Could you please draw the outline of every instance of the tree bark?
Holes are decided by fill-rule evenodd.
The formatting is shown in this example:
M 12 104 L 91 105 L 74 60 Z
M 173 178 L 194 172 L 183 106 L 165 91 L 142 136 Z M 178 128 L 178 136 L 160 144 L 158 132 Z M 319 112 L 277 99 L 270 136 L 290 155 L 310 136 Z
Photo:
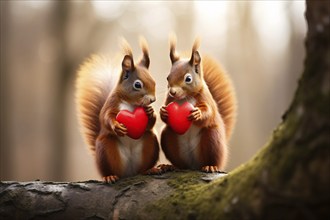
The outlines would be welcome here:
M 182 171 L 169 173 L 158 176 L 138 176 L 121 180 L 112 186 L 96 181 L 91 181 L 74 183 L 30 182 L 0 182 L 0 217 L 7 219 L 38 219 L 42 218 L 53 219 L 208 219 L 330 219 L 330 115 L 330 71 L 329 67 L 330 59 L 329 43 L 330 35 L 330 4 L 326 1 L 307 1 L 306 17 L 308 25 L 308 31 L 306 39 L 306 53 L 305 68 L 291 105 L 283 117 L 283 121 L 274 132 L 269 142 L 252 160 L 236 169 L 227 175 L 217 178 L 221 174 L 206 174 L 195 171 Z

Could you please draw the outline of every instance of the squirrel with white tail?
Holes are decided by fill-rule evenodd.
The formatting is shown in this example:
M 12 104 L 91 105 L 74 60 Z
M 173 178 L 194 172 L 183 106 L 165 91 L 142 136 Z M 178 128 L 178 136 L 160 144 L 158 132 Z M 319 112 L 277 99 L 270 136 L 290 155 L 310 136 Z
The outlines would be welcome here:
M 192 169 L 201 170 L 205 172 L 219 172 L 223 170 L 227 162 L 228 154 L 228 142 L 232 134 L 236 118 L 236 99 L 234 89 L 229 77 L 215 60 L 208 56 L 201 57 L 198 51 L 199 43 L 198 39 L 194 43 L 190 57 L 181 59 L 175 52 L 176 42 L 175 37 L 170 40 L 170 58 L 172 65 L 170 72 L 167 78 L 168 82 L 168 92 L 166 96 L 165 105 L 161 108 L 160 113 L 161 119 L 166 125 L 162 131 L 161 136 L 161 146 L 167 158 L 176 168 L 183 169 Z M 194 106 L 187 117 L 192 123 L 188 130 L 183 134 L 179 134 L 172 129 L 169 123 L 169 116 L 168 107 L 171 102 L 176 102 L 180 105 L 187 102 Z M 174 168 L 171 166 L 159 165 L 164 171 Z
M 148 70 L 150 62 L 149 54 L 146 42 L 142 39 L 141 43 L 143 55 L 139 62 L 135 63 L 133 58 L 132 51 L 126 42 L 124 48 L 125 54 L 120 65 L 114 65 L 114 60 L 106 56 L 102 56 L 94 55 L 82 65 L 78 72 L 78 76 L 76 84 L 77 91 L 76 96 L 78 116 L 86 142 L 95 156 L 97 167 L 105 182 L 113 183 L 120 178 L 135 175 L 141 173 L 156 173 L 160 170 L 154 168 L 159 156 L 159 146 L 158 141 L 153 129 L 156 119 L 153 108 L 149 105 L 155 101 L 155 82 Z M 142 107 L 146 114 L 147 119 L 146 130 L 140 138 L 136 139 L 127 136 L 128 132 L 127 127 L 123 124 L 118 122 L 116 118 L 119 112 L 124 110 L 133 111 L 138 107 Z

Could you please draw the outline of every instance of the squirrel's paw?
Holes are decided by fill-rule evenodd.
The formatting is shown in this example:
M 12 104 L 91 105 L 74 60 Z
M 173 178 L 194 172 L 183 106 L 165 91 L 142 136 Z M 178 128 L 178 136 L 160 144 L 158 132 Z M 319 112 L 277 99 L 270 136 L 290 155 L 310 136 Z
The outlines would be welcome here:
M 220 169 L 216 166 L 204 166 L 200 169 L 204 172 L 209 173 L 222 173 L 222 171 L 220 171 Z
M 202 114 L 200 109 L 196 107 L 192 110 L 191 109 L 191 113 L 188 117 L 188 120 L 192 121 L 196 121 L 201 120 Z
M 171 171 L 174 171 L 176 169 L 174 165 L 166 164 L 161 164 L 156 167 L 159 168 L 161 171 L 163 173 Z
M 127 129 L 124 125 L 119 123 L 120 122 L 115 121 L 113 130 L 114 130 L 115 133 L 119 136 L 123 136 L 127 134 Z
M 119 177 L 115 175 L 111 175 L 103 177 L 103 181 L 106 183 L 114 183 L 119 180 Z
M 144 108 L 146 113 L 149 118 L 152 118 L 154 114 L 154 110 L 152 106 L 148 105 L 150 106 L 145 106 Z
M 144 172 L 145 175 L 158 175 L 162 174 L 162 170 L 157 167 L 152 167 L 154 168 L 149 169 Z
M 168 113 L 166 109 L 166 106 L 162 106 L 160 110 L 160 116 L 163 121 L 167 121 L 168 117 Z

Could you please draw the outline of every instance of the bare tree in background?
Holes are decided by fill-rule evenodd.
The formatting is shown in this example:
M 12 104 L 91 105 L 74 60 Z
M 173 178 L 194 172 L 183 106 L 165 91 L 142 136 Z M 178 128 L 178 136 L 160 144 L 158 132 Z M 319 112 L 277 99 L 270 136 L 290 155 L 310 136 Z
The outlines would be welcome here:
M 69 79 L 72 73 L 74 73 L 72 66 L 72 62 L 69 56 L 68 49 L 66 33 L 70 9 L 70 2 L 64 1 L 56 1 L 55 6 L 53 12 L 54 19 L 51 19 L 54 21 L 53 34 L 60 44 L 58 50 L 59 51 L 58 58 L 59 58 L 57 68 L 57 79 L 55 88 L 59 90 L 55 92 L 54 103 L 53 107 L 57 109 L 57 111 L 53 111 L 52 123 L 54 127 L 52 154 L 53 155 L 51 159 L 53 164 L 52 168 L 53 168 L 52 172 L 55 179 L 60 179 L 64 174 L 65 165 L 66 157 L 66 145 L 65 141 L 66 133 L 64 122 L 65 122 L 65 116 L 66 112 L 65 105 L 65 98 L 67 93 L 68 87 L 67 83 L 70 82 Z
M 4 155 L 10 155 L 10 148 L 2 149 L 1 145 L 4 146 L 4 145 L 8 146 L 10 145 L 8 135 L 8 125 L 9 127 L 8 118 L 8 109 L 6 103 L 10 98 L 9 94 L 7 92 L 7 74 L 6 76 L 7 70 L 7 60 L 5 55 L 5 51 L 7 51 L 8 41 L 9 21 L 9 3 L 6 1 L 2 2 L 1 0 L 0 5 L 1 17 L 0 21 L 1 33 L 0 37 L 1 47 L 1 62 L 0 66 L 1 70 L 0 77 L 0 95 L 1 93 L 0 102 L 0 148 L 1 149 L 0 156 L 0 176 L 6 172 L 5 164 L 6 165 L 10 164 L 9 157 Z M 5 96 L 1 94 L 8 94 Z

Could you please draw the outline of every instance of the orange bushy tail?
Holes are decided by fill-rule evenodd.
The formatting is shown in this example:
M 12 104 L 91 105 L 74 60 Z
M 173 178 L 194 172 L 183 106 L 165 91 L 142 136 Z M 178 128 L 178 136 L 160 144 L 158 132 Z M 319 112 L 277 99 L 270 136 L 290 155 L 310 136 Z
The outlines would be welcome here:
M 233 131 L 235 125 L 237 112 L 237 102 L 233 86 L 231 81 L 228 75 L 224 71 L 220 65 L 212 58 L 208 56 L 204 56 L 202 59 L 203 65 L 203 69 L 204 79 L 213 97 L 217 104 L 218 110 L 224 121 L 226 132 L 226 137 L 228 141 L 229 141 Z
M 87 61 L 83 63 L 78 72 L 76 84 L 76 102 L 77 106 L 78 118 L 81 126 L 85 141 L 93 153 L 95 152 L 95 141 L 100 131 L 100 126 L 99 115 L 102 108 L 109 94 L 116 85 L 118 80 L 119 70 L 114 69 L 109 58 L 104 56 L 93 55 Z

